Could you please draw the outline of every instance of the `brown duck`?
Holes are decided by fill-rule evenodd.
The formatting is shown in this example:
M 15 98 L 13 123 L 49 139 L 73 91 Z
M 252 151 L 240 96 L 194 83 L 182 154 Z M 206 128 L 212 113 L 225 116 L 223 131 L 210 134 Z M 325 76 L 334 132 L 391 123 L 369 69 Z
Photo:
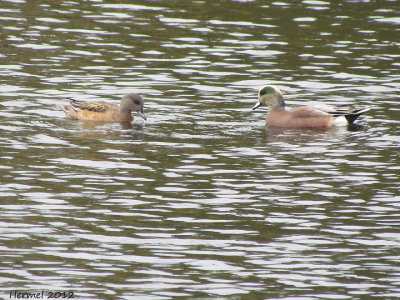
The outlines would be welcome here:
M 353 123 L 359 116 L 371 109 L 368 107 L 342 106 L 336 107 L 327 106 L 321 107 L 301 106 L 286 110 L 285 105 L 281 91 L 277 87 L 267 85 L 261 88 L 258 93 L 258 103 L 253 108 L 253 110 L 262 105 L 268 105 L 269 109 L 266 118 L 266 125 L 273 127 L 299 128 L 320 127 L 325 127 L 340 126 Z
M 67 118 L 79 120 L 92 121 L 114 122 L 133 121 L 132 111 L 136 111 L 145 121 L 147 119 L 143 111 L 143 100 L 141 96 L 134 93 L 124 95 L 119 106 L 117 104 L 100 101 L 83 101 L 70 99 L 70 105 L 56 105 L 65 112 Z

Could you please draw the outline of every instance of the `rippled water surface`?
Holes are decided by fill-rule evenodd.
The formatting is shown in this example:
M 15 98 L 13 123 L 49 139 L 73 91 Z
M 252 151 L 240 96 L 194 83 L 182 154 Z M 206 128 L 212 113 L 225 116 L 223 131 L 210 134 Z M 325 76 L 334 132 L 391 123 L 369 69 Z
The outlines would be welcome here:
M 0 173 L 0 298 L 10 299 L 12 292 L 62 291 L 73 292 L 76 299 L 360 299 L 366 298 L 395 299 L 400 298 L 400 194 L 399 190 L 400 58 L 400 6 L 398 1 L 180 1 L 113 1 L 109 0 L 73 1 L 0 0 Z M 373 110 L 361 117 L 357 126 L 322 130 L 278 130 L 264 127 L 265 110 L 251 111 L 259 86 L 272 83 L 284 92 L 288 105 L 354 103 L 373 106 Z M 87 123 L 68 120 L 56 107 L 71 98 L 117 102 L 127 92 L 139 92 L 145 100 L 146 124 L 138 117 L 130 124 Z

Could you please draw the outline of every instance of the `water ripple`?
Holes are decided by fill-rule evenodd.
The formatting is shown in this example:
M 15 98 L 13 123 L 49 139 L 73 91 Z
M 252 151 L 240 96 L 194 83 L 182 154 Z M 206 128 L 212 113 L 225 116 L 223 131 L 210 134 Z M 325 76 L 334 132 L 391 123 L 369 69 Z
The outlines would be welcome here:
M 398 148 L 398 43 L 395 39 L 396 10 L 376 3 L 347 2 L 340 6 L 324 1 L 261 4 L 256 1 L 234 1 L 215 4 L 203 2 L 170 3 L 162 0 L 149 4 L 138 3 L 77 2 L 49 3 L 36 7 L 25 1 L 3 1 L 0 20 L 3 42 L 0 48 L 1 132 L 0 138 L 2 183 L 0 189 L 1 237 L 0 292 L 8 297 L 9 290 L 31 291 L 52 289 L 74 291 L 79 299 L 112 299 L 235 298 L 324 298 L 351 299 L 359 297 L 394 298 L 399 295 L 397 252 L 399 247 Z M 283 130 L 264 127 L 266 110 L 251 112 L 259 86 L 272 83 L 283 90 L 288 105 L 354 103 L 374 107 L 358 121 L 359 126 L 318 130 Z M 146 123 L 137 117 L 132 124 L 79 122 L 66 119 L 54 104 L 67 103 L 68 98 L 119 102 L 122 94 L 138 91 L 145 100 Z

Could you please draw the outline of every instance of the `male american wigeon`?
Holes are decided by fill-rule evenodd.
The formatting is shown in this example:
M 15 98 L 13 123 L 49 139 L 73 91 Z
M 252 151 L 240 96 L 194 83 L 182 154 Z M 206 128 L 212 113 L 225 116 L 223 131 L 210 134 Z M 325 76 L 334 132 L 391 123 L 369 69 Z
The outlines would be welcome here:
M 351 124 L 363 113 L 371 109 L 368 107 L 362 107 L 364 108 L 346 105 L 334 107 L 329 106 L 319 107 L 302 106 L 293 108 L 289 110 L 285 110 L 285 103 L 281 91 L 273 86 L 267 85 L 262 87 L 261 87 L 258 93 L 258 103 L 253 108 L 253 110 L 263 105 L 268 105 L 268 112 L 266 118 L 266 125 L 273 127 L 300 128 L 325 127 L 329 127 L 341 125 Z
M 117 104 L 100 101 L 96 102 L 92 101 L 82 101 L 70 99 L 70 105 L 56 105 L 63 110 L 68 118 L 73 119 L 89 121 L 99 121 L 114 122 L 131 121 L 133 120 L 132 111 L 136 111 L 145 121 L 147 119 L 143 111 L 143 100 L 141 96 L 134 93 L 124 95 L 119 106 Z

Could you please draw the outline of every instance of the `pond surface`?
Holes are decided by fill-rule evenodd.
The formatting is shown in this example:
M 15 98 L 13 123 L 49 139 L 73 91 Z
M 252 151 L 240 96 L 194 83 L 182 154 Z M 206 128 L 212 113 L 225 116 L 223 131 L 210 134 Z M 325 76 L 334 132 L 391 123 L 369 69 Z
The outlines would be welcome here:
M 398 129 L 400 122 L 400 6 L 398 1 L 258 1 L 186 0 L 124 1 L 99 0 L 87 1 L 58 1 L 0 0 L 0 173 L 0 298 L 10 299 L 12 292 L 62 291 L 73 292 L 76 299 L 366 299 L 396 299 L 400 297 L 400 135 Z M 266 110 L 252 111 L 259 87 L 271 83 L 283 90 L 288 106 L 304 104 L 349 104 L 370 105 L 373 109 L 358 120 L 358 126 L 320 130 L 278 130 L 264 127 Z M 145 100 L 146 124 L 137 116 L 132 124 L 109 123 L 99 124 L 67 120 L 55 105 L 67 103 L 68 98 L 117 102 L 127 92 L 139 92 Z

